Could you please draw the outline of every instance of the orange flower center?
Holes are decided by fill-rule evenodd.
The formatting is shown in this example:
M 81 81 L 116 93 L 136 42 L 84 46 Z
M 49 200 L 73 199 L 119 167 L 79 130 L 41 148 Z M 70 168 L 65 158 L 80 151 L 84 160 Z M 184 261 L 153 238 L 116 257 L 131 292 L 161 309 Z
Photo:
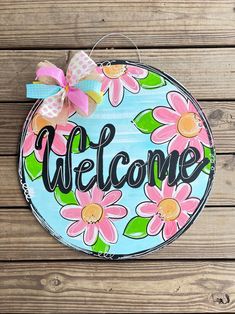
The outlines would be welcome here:
M 117 64 L 117 65 L 104 66 L 103 69 L 104 74 L 108 77 L 112 79 L 118 78 L 123 75 L 126 71 L 126 66 L 121 64 Z
M 161 201 L 158 206 L 157 211 L 162 219 L 165 221 L 172 221 L 176 219 L 179 215 L 181 210 L 179 203 L 174 199 L 170 198 L 166 198 Z
M 84 221 L 88 223 L 95 223 L 99 221 L 102 218 L 103 214 L 103 209 L 100 205 L 95 203 L 91 203 L 84 207 L 82 210 L 81 216 Z
M 197 136 L 201 130 L 202 126 L 202 123 L 200 118 L 197 114 L 192 112 L 187 112 L 189 113 L 185 113 L 179 118 L 177 127 L 180 134 L 185 137 L 190 138 Z
M 41 114 L 37 114 L 33 117 L 32 122 L 32 129 L 35 135 L 37 135 L 43 127 L 50 125 L 55 126 L 55 123 L 54 123 L 50 121 L 49 121 L 40 115 Z

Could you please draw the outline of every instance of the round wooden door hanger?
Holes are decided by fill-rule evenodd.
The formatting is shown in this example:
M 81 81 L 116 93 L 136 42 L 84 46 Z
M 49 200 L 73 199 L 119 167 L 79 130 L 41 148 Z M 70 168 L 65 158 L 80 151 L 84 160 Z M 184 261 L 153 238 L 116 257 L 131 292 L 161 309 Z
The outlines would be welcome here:
M 191 225 L 202 209 L 210 191 L 215 168 L 215 155 L 211 131 L 204 114 L 196 101 L 185 88 L 169 76 L 154 68 L 143 64 L 123 60 L 102 62 L 97 66 L 85 53 L 81 52 L 73 57 L 66 73 L 49 62 L 41 63 L 37 72 L 37 84 L 29 84 L 26 89 L 29 97 L 43 99 L 36 102 L 24 125 L 20 148 L 19 173 L 25 196 L 39 222 L 59 241 L 75 249 L 97 256 L 113 259 L 126 258 L 143 254 L 163 247 L 175 240 Z

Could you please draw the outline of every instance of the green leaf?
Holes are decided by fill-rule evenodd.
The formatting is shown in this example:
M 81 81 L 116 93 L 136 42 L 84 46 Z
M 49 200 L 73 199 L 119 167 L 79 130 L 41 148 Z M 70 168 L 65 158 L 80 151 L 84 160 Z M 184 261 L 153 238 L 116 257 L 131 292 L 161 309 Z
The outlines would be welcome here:
M 72 153 L 78 154 L 79 153 L 80 153 L 79 149 L 80 139 L 81 137 L 80 133 L 76 135 L 75 135 L 73 139 L 72 146 L 72 151 L 71 149 Z M 88 136 L 87 135 L 86 142 L 86 148 L 87 150 L 90 146 L 90 140 Z M 70 137 L 67 135 L 64 137 L 67 139 Z
M 154 163 L 154 165 L 153 169 L 154 173 L 155 184 L 161 191 L 162 187 L 162 181 L 159 179 L 158 174 L 159 169 L 158 168 L 158 164 L 156 160 Z
M 152 109 L 148 109 L 141 112 L 134 118 L 133 122 L 138 129 L 143 133 L 145 134 L 149 134 L 162 125 L 161 123 L 154 119 L 152 111 Z
M 214 158 L 214 154 L 212 148 L 211 148 L 204 146 L 204 158 L 208 158 L 210 161 L 202 170 L 204 173 L 209 175 L 211 171 L 212 163 L 212 162 Z
M 97 240 L 95 243 L 95 244 L 92 245 L 92 251 L 98 253 L 107 253 L 109 251 L 110 247 L 110 245 L 109 245 L 103 241 L 99 236 Z
M 151 218 L 145 218 L 137 216 L 136 216 L 129 221 L 124 231 L 124 235 L 130 238 L 135 239 L 140 239 L 144 238 L 148 235 L 147 232 L 147 226 Z
M 56 200 L 60 205 L 64 206 L 70 204 L 77 205 L 78 203 L 76 198 L 73 192 L 74 191 L 71 191 L 67 193 L 62 193 L 58 186 L 57 188 L 56 186 L 55 192 L 54 190 L 54 195 Z
M 42 175 L 42 163 L 37 160 L 34 152 L 32 152 L 29 156 L 25 157 L 25 167 L 26 171 L 28 174 L 31 180 L 33 181 L 38 178 Z
M 147 76 L 148 77 L 146 77 L 142 79 L 138 79 L 138 81 L 142 88 L 147 89 L 155 89 L 163 86 L 166 85 L 166 82 L 163 77 L 160 76 L 160 75 L 153 72 L 149 72 Z

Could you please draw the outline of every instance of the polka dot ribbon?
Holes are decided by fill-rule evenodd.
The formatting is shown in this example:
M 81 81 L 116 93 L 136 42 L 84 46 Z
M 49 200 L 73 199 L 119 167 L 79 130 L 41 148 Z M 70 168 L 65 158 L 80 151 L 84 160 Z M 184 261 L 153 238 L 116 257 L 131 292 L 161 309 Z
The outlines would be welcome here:
M 68 66 L 66 77 L 62 69 L 47 61 L 40 63 L 36 73 L 36 77 L 37 81 L 32 84 L 26 84 L 26 94 L 28 98 L 39 99 L 44 99 L 39 109 L 39 113 L 46 118 L 51 119 L 58 117 L 66 103 L 65 100 L 72 106 L 75 111 L 81 112 L 86 115 L 88 115 L 89 109 L 89 100 L 96 104 L 102 102 L 101 82 L 101 78 L 96 69 L 97 65 L 85 52 L 81 51 L 73 56 Z

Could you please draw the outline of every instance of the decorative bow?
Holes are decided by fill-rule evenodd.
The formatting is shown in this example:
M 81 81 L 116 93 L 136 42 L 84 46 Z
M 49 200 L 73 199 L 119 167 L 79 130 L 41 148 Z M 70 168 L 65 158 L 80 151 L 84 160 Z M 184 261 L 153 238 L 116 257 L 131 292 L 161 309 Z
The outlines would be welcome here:
M 89 105 L 94 106 L 102 101 L 101 82 L 101 78 L 96 69 L 97 65 L 85 52 L 81 51 L 73 56 L 68 66 L 66 77 L 62 69 L 47 61 L 39 63 L 36 73 L 36 77 L 37 81 L 32 84 L 26 84 L 27 96 L 29 98 L 40 99 L 44 99 L 39 109 L 38 113 L 47 119 L 58 123 L 58 120 L 63 120 L 62 115 L 67 122 L 67 119 L 72 110 L 84 115 L 88 115 L 90 110 Z

